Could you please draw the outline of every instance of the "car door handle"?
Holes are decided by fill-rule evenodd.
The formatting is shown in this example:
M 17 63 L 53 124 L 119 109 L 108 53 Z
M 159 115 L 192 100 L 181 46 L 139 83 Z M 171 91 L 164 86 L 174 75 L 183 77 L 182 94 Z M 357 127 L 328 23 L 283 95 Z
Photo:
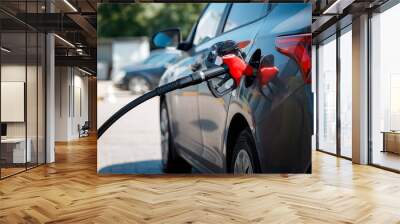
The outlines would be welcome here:
M 191 70 L 194 72 L 198 71 L 202 66 L 202 63 L 200 62 L 196 62 L 191 65 Z
M 197 57 L 195 61 L 191 66 L 191 70 L 194 72 L 195 72 L 201 69 L 202 68 L 206 57 L 206 53 L 203 53 Z

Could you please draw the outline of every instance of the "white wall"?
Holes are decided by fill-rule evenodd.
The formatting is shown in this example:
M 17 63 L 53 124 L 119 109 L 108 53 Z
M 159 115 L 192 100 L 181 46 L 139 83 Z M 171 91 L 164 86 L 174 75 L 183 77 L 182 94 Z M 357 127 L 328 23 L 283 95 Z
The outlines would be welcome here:
M 14 65 L 8 64 L 10 65 L 2 65 L 1 68 L 1 81 L 12 81 L 25 82 L 25 79 L 26 69 L 25 65 Z M 25 137 L 25 122 L 8 122 L 7 125 L 7 136 L 10 137 Z M 1 108 L 1 110 L 5 110 L 8 108 Z
M 78 125 L 83 125 L 88 119 L 88 77 L 86 76 L 76 68 L 68 67 L 56 67 L 56 75 L 55 108 L 55 141 L 67 141 L 79 138 Z
M 70 81 L 69 72 L 69 67 L 56 67 L 55 70 L 55 141 L 68 141 L 68 125 L 69 109 L 69 105 L 68 101 L 69 101 L 68 91 Z
M 25 82 L 7 82 L 1 81 L 1 108 L 6 108 L 1 110 L 1 122 L 25 122 L 24 114 L 25 90 Z M 36 108 L 36 105 L 33 106 Z
M 27 70 L 28 68 L 28 72 L 34 68 L 30 66 L 29 65 L 27 69 L 25 65 L 11 64 L 3 64 L 1 67 L 1 81 L 5 82 L 10 81 L 15 81 L 27 83 L 26 82 L 25 78 L 26 74 L 26 68 Z M 25 122 L 7 122 L 7 136 L 10 137 L 25 137 L 25 126 L 26 126 Z M 32 93 L 28 92 L 27 97 L 36 96 L 36 92 Z M 7 110 L 7 108 L 1 108 L 1 110 Z
M 9 113 L 19 114 L 17 120 L 11 121 L 5 121 L 4 117 L 1 118 L 7 125 L 7 138 L 25 138 L 26 135 L 30 144 L 32 160 L 34 163 L 38 158 L 40 163 L 44 163 L 45 155 L 45 141 L 44 137 L 45 133 L 44 126 L 45 126 L 44 107 L 45 94 L 44 85 L 44 75 L 42 72 L 42 67 L 14 63 L 16 64 L 2 64 L 1 68 L 2 84 L 2 99 L 15 100 L 9 102 L 9 105 L 5 104 L 5 101 L 2 101 L 2 115 Z M 21 89 L 14 89 L 15 93 L 12 93 L 12 89 L 7 91 L 3 86 L 6 82 L 24 84 Z M 21 95 L 18 102 L 16 99 L 6 94 L 15 96 L 17 94 Z M 25 89 L 26 91 L 26 101 L 25 98 Z
M 73 87 L 74 93 L 73 91 L 74 96 L 71 96 L 74 101 L 72 105 L 74 105 L 72 112 L 71 127 L 72 127 L 70 135 L 74 138 L 79 138 L 78 125 L 82 126 L 85 122 L 86 121 L 88 121 L 88 77 L 86 76 L 84 77 L 80 75 L 83 73 L 76 74 L 77 69 L 75 71 L 74 80 L 73 84 L 74 88 Z

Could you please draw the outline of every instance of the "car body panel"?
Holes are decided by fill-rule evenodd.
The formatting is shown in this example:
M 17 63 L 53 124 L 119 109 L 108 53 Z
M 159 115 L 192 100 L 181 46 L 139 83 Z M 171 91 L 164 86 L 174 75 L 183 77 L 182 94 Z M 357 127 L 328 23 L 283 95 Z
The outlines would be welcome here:
M 294 61 L 286 56 L 276 51 L 275 44 L 264 44 L 267 43 L 275 43 L 276 36 L 287 35 L 310 32 L 309 22 L 305 22 L 311 20 L 310 9 L 299 4 L 293 7 L 282 7 L 282 4 L 276 4 L 268 14 L 263 25 L 263 30 L 270 30 L 273 32 L 264 32 L 260 30 L 255 39 L 249 54 L 250 56 L 255 50 L 260 49 L 262 56 L 273 54 L 277 66 L 280 71 L 279 75 L 280 81 L 286 86 L 285 91 L 277 95 L 273 95 L 271 92 L 259 90 L 260 86 L 256 82 L 252 85 L 246 88 L 239 88 L 237 91 L 237 97 L 233 97 L 230 106 L 227 125 L 235 114 L 240 114 L 245 117 L 249 125 L 255 140 L 258 156 L 261 162 L 261 168 L 262 172 L 269 173 L 284 172 L 289 173 L 304 173 L 311 164 L 312 106 L 311 85 L 305 85 Z M 302 26 L 297 23 L 286 23 L 291 20 L 301 21 Z M 227 131 L 230 126 L 226 126 Z
M 251 42 L 244 50 L 247 62 L 259 55 L 271 57 L 279 71 L 277 79 L 266 86 L 261 86 L 257 79 L 243 77 L 239 87 L 235 90 L 221 98 L 214 98 L 205 83 L 168 94 L 166 98 L 169 109 L 172 114 L 171 119 L 173 126 L 178 129 L 175 140 L 179 146 L 179 153 L 190 163 L 203 172 L 226 172 L 229 164 L 228 158 L 228 150 L 233 150 L 227 148 L 228 134 L 234 117 L 239 116 L 244 118 L 253 135 L 257 154 L 262 172 L 267 173 L 283 172 L 288 173 L 301 173 L 308 172 L 311 165 L 311 144 L 313 108 L 311 85 L 304 83 L 297 63 L 292 59 L 276 50 L 275 39 L 280 36 L 310 33 L 311 17 L 311 4 L 272 4 L 265 3 L 266 14 L 260 18 L 224 33 L 220 33 L 215 37 L 197 46 L 187 52 L 185 63 L 180 62 L 163 76 L 163 83 L 172 81 L 179 77 L 173 77 L 167 73 L 179 74 L 180 77 L 191 72 L 190 63 L 202 63 L 211 46 L 220 41 L 230 40 L 239 41 L 250 40 Z
M 194 85 L 181 89 L 175 91 L 170 95 L 168 103 L 175 109 L 171 112 L 171 116 L 175 121 L 171 123 L 173 127 L 174 132 L 173 136 L 174 136 L 176 146 L 181 149 L 183 148 L 190 152 L 194 154 L 201 153 L 202 149 L 201 128 L 198 119 L 199 116 L 198 111 L 198 86 Z M 191 73 L 192 73 L 191 66 L 194 62 L 194 58 L 190 57 L 182 63 L 181 62 L 180 69 L 175 70 L 173 74 L 173 79 L 177 79 L 186 76 Z
M 203 149 L 202 158 L 203 158 L 220 168 L 225 166 L 225 154 L 223 148 L 224 138 L 220 138 L 226 134 L 226 120 L 231 98 L 231 94 L 228 94 L 221 98 L 215 98 L 210 91 L 206 83 L 201 83 L 199 86 L 199 108 L 200 120 L 202 128 Z M 253 40 L 256 35 L 258 29 L 255 29 L 263 24 L 263 20 L 259 20 L 249 24 L 229 31 L 229 32 L 221 34 L 215 38 L 200 46 L 196 47 L 196 51 L 209 53 L 204 49 L 208 49 L 215 43 L 226 40 L 233 40 L 237 42 L 248 40 Z M 252 43 L 243 50 L 246 54 L 248 53 Z

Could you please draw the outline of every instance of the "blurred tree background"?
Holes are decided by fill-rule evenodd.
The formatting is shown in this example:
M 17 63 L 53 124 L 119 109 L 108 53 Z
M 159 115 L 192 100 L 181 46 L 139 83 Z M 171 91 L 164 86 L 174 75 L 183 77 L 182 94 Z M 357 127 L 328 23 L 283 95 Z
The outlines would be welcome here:
M 206 4 L 202 3 L 140 3 L 138 4 L 100 4 L 98 8 L 97 23 L 98 37 L 103 38 L 122 37 L 145 36 L 151 37 L 156 32 L 162 29 L 174 27 L 179 27 L 181 30 L 183 38 L 185 39 Z

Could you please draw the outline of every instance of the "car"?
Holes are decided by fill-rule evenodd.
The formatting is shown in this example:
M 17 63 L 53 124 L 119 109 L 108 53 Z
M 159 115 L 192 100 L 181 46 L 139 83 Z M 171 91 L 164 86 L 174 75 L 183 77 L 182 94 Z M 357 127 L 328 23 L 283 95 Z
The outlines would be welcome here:
M 311 173 L 311 139 L 313 132 L 313 96 L 311 85 L 311 3 L 210 3 L 205 8 L 186 40 L 181 41 L 179 28 L 168 29 L 160 31 L 153 36 L 152 43 L 161 46 L 175 46 L 186 53 L 184 57 L 164 72 L 159 85 L 166 84 L 191 73 L 205 68 L 207 56 L 216 43 L 229 40 L 237 42 L 251 41 L 243 50 L 245 61 L 259 70 L 263 66 L 275 67 L 279 71 L 270 82 L 260 82 L 259 73 L 242 78 L 236 89 L 221 97 L 215 97 L 206 82 L 168 93 L 160 98 L 160 119 L 162 166 L 166 172 L 190 172 L 193 167 L 200 172 L 211 173 L 231 173 L 240 174 L 263 173 Z
M 149 57 L 140 64 L 135 65 L 127 66 L 118 71 L 113 77 L 113 81 L 114 85 L 118 87 L 126 90 L 130 90 L 132 94 L 142 94 L 149 91 L 154 88 L 158 86 L 160 78 L 170 64 L 177 62 L 182 56 L 182 52 L 178 50 L 172 48 L 167 48 L 165 49 L 160 49 L 154 50 L 150 53 Z

